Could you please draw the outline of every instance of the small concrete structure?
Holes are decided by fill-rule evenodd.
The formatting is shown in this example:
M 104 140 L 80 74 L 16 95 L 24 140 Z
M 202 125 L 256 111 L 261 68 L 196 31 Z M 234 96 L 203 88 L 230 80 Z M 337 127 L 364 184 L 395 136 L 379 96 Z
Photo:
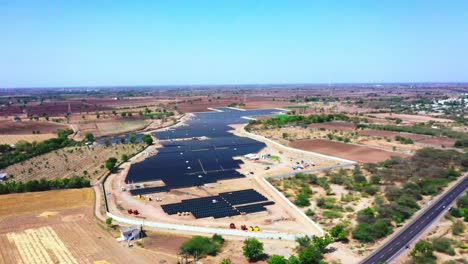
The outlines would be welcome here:
M 124 227 L 120 229 L 121 237 L 120 239 L 125 241 L 129 241 L 135 239 L 139 239 L 140 237 L 141 231 L 141 227 L 137 226 L 130 226 L 128 227 Z
M 0 181 L 3 181 L 7 180 L 8 176 L 8 174 L 6 173 L 0 173 Z

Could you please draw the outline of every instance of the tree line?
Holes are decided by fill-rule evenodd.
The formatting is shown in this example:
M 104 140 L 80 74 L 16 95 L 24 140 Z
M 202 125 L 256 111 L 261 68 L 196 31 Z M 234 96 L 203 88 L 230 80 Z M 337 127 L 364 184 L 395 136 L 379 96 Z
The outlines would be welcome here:
M 70 146 L 76 145 L 81 143 L 68 139 L 69 135 L 73 134 L 73 130 L 69 129 L 58 129 L 57 132 L 57 138 L 53 138 L 40 142 L 33 142 L 21 141 L 17 143 L 14 147 L 5 144 L 0 146 L 0 168 L 4 168 L 8 166 L 45 153 L 65 147 Z
M 36 180 L 36 179 L 24 182 L 18 181 L 10 181 L 3 183 L 0 182 L 0 194 L 18 193 L 27 192 L 35 192 L 52 190 L 59 189 L 66 189 L 81 188 L 90 187 L 90 181 L 82 176 L 74 176 L 70 178 L 61 178 L 53 179 L 49 180 L 45 179 Z

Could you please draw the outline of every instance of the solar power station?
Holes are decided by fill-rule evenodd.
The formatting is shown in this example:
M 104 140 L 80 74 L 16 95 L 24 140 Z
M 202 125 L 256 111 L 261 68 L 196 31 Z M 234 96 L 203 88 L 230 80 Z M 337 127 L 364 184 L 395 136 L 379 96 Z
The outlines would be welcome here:
M 168 214 L 172 215 L 180 213 L 189 212 L 196 218 L 202 218 L 209 217 L 220 218 L 238 215 L 245 213 L 252 213 L 266 211 L 266 206 L 275 204 L 273 201 L 268 201 L 268 199 L 253 189 L 247 189 L 238 191 L 221 193 L 216 196 L 207 197 L 183 200 L 179 203 L 177 203 L 162 205 L 163 210 Z
M 218 108 L 221 112 L 213 112 L 195 113 L 193 118 L 187 122 L 188 125 L 153 133 L 154 136 L 161 140 L 161 146 L 158 150 L 157 155 L 148 158 L 141 162 L 132 165 L 125 180 L 127 184 L 161 180 L 165 185 L 131 190 L 131 195 L 166 192 L 172 189 L 203 185 L 221 180 L 246 177 L 237 171 L 242 161 L 233 159 L 234 156 L 239 156 L 258 152 L 265 147 L 264 143 L 249 138 L 239 137 L 227 132 L 233 128 L 228 125 L 246 123 L 248 120 L 241 117 L 247 116 L 270 115 L 281 111 L 276 109 L 247 110 L 243 111 L 226 108 Z M 207 138 L 200 141 L 200 137 Z

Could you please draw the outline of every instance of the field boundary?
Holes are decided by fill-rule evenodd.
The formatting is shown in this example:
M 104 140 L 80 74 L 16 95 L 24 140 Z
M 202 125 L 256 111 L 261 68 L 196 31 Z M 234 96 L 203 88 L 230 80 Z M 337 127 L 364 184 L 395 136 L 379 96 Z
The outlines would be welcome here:
M 326 158 L 345 163 L 354 164 L 358 164 L 358 162 L 327 155 L 309 151 L 302 150 L 294 148 L 289 147 L 262 136 L 246 131 L 243 128 L 243 132 L 255 138 L 266 141 L 291 151 L 294 151 L 307 154 L 310 154 L 324 158 Z

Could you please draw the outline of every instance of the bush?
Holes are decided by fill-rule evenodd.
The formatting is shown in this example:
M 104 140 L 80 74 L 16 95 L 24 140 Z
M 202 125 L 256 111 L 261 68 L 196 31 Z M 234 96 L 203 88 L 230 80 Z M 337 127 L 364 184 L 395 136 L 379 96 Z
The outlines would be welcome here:
M 458 220 L 454 223 L 453 222 L 452 229 L 452 234 L 455 235 L 459 235 L 464 233 L 464 228 L 465 230 L 464 223 L 462 221 Z
M 105 163 L 105 167 L 110 171 L 112 171 L 114 168 L 117 162 L 117 159 L 115 157 L 111 157 L 107 159 Z
M 347 238 L 348 232 L 346 228 L 343 224 L 337 224 L 337 225 L 333 227 L 330 231 L 330 235 L 337 241 L 344 240 Z
M 268 264 L 288 264 L 288 262 L 283 256 L 277 255 L 273 255 L 269 257 L 267 261 Z
M 433 249 L 439 252 L 445 253 L 452 256 L 455 255 L 455 252 L 452 246 L 452 242 L 450 239 L 443 237 L 437 237 L 439 238 L 434 238 L 432 241 Z
M 245 240 L 244 239 L 243 251 L 243 255 L 249 259 L 249 261 L 255 261 L 260 259 L 263 255 L 264 254 L 263 243 L 254 238 L 249 238 Z
M 317 206 L 324 209 L 333 209 L 335 205 L 336 199 L 331 197 L 321 197 L 317 199 Z
M 309 209 L 304 213 L 308 216 L 312 216 L 316 214 L 315 213 L 313 210 Z
M 224 244 L 224 240 L 225 241 L 223 237 L 222 236 L 218 234 L 214 234 L 212 237 L 212 241 L 219 244 Z
M 148 145 L 154 144 L 153 143 L 153 139 L 151 135 L 147 134 L 146 134 L 142 136 L 142 141 Z
M 294 202 L 297 205 L 303 207 L 310 206 L 309 196 L 308 195 L 304 193 L 299 193 L 301 194 L 298 194 Z
M 220 263 L 221 264 L 231 264 L 232 263 L 230 259 L 228 258 L 223 259 Z
M 218 243 L 215 242 L 211 239 L 206 237 L 200 236 L 193 236 L 191 239 L 183 243 L 180 247 L 180 251 L 182 254 L 186 254 L 194 257 L 194 258 L 198 258 L 203 256 L 206 255 L 216 255 L 220 247 Z
M 410 254 L 412 258 L 412 260 L 416 263 L 428 263 L 426 264 L 434 263 L 436 262 L 436 258 L 433 253 L 433 248 L 432 246 L 429 242 L 422 240 L 416 243 L 414 248 Z
M 323 217 L 330 219 L 339 218 L 343 217 L 343 213 L 339 211 L 335 210 L 327 210 L 323 212 Z

